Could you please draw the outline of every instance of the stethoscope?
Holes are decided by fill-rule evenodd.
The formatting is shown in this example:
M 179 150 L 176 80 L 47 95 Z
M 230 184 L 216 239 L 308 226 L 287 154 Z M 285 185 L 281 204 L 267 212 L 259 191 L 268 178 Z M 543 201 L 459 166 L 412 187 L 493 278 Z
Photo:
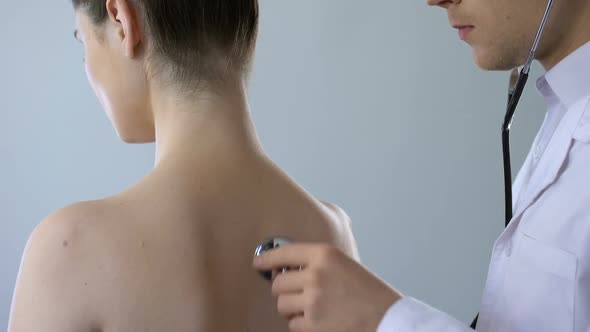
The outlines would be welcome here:
M 510 139 L 509 135 L 515 112 L 529 77 L 529 73 L 533 62 L 535 59 L 538 47 L 547 22 L 554 4 L 554 0 L 549 0 L 544 14 L 525 64 L 520 71 L 516 67 L 512 72 L 510 76 L 507 110 L 502 127 L 503 168 L 504 172 L 505 206 L 505 227 L 508 227 L 513 217 L 513 203 L 512 180 L 511 158 L 510 151 Z M 476 330 L 479 315 L 477 315 L 470 327 Z
M 544 14 L 533 44 L 525 64 L 519 72 L 517 68 L 512 71 L 509 84 L 508 105 L 502 128 L 503 165 L 504 171 L 505 203 L 505 226 L 508 226 L 513 217 L 512 179 L 509 133 L 516 109 L 528 80 L 530 69 L 533 61 L 535 60 L 537 49 L 553 6 L 554 0 L 549 0 Z
M 516 110 L 527 82 L 532 64 L 535 59 L 537 50 L 543 33 L 554 4 L 554 0 L 549 0 L 541 22 L 537 32 L 532 46 L 525 64 L 520 68 L 515 68 L 512 72 L 510 78 L 507 109 L 502 128 L 503 167 L 504 171 L 505 207 L 505 225 L 507 228 L 513 217 L 512 177 L 510 147 L 510 131 Z M 289 243 L 289 239 L 282 237 L 275 237 L 260 244 L 255 251 L 255 256 Z M 271 281 L 275 273 L 286 273 L 290 268 L 284 268 L 280 271 L 260 271 L 261 276 L 267 280 Z M 479 314 L 471 324 L 471 328 L 476 329 Z
M 285 237 L 274 237 L 263 242 L 256 247 L 254 256 L 259 256 L 264 253 L 270 250 L 276 249 L 287 244 L 291 242 L 291 240 Z M 289 271 L 289 268 L 285 267 L 278 271 L 259 271 L 259 273 L 265 280 L 269 281 L 273 280 L 277 273 L 284 273 Z

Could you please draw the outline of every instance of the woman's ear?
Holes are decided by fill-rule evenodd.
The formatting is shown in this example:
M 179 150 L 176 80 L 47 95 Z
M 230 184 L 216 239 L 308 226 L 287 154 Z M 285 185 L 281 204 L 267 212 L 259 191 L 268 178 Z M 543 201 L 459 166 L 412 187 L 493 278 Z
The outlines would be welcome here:
M 107 0 L 106 5 L 109 21 L 114 24 L 117 38 L 124 50 L 126 55 L 130 58 L 136 57 L 142 40 L 142 33 L 140 26 L 139 18 L 140 16 L 137 9 L 130 0 Z

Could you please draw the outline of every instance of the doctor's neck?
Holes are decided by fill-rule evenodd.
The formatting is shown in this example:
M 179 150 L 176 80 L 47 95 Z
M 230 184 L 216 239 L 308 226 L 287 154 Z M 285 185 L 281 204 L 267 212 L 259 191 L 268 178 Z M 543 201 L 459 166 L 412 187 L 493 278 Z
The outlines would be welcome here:
M 553 24 L 557 26 L 554 30 L 552 36 L 546 33 L 543 37 L 548 39 L 545 44 L 541 43 L 544 48 L 538 52 L 537 59 L 547 71 L 551 70 L 557 64 L 581 47 L 590 41 L 590 1 L 584 8 L 580 8 L 582 14 L 572 17 L 567 18 L 571 20 L 567 22 L 554 22 Z

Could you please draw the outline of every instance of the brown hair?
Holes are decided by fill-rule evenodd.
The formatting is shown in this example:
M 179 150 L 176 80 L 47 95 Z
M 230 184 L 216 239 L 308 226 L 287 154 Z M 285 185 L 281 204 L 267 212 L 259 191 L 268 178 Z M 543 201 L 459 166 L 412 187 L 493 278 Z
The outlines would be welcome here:
M 223 70 L 247 72 L 256 42 L 258 26 L 258 0 L 129 0 L 140 12 L 148 35 L 149 51 L 157 71 L 169 74 L 168 78 L 182 84 L 192 84 L 202 80 L 215 80 L 224 75 L 215 64 L 223 63 Z M 95 24 L 99 25 L 107 20 L 106 0 L 72 0 L 75 9 L 82 8 Z

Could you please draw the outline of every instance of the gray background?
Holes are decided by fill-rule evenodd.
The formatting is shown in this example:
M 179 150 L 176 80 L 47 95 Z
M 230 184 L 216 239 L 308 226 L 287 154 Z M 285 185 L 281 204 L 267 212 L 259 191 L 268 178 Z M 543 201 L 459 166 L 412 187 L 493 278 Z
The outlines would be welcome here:
M 378 274 L 408 294 L 440 307 L 461 320 L 470 321 L 478 307 L 493 242 L 503 225 L 500 126 L 506 99 L 507 73 L 481 73 L 473 64 L 470 50 L 449 27 L 444 11 L 427 7 L 422 1 L 350 0 L 309 0 L 289 1 L 261 0 L 262 22 L 256 65 L 250 89 L 252 107 L 261 139 L 270 155 L 307 189 L 320 198 L 335 201 L 350 213 L 364 262 Z M 11 299 L 22 250 L 33 227 L 52 211 L 76 201 L 100 198 L 120 191 L 145 175 L 153 164 L 153 145 L 133 146 L 121 144 L 96 101 L 84 75 L 81 46 L 73 39 L 73 17 L 68 1 L 3 1 L 0 13 L 0 283 L 0 326 L 6 326 Z M 541 98 L 535 93 L 533 79 L 524 98 L 513 136 L 515 165 L 520 166 L 544 114 Z

